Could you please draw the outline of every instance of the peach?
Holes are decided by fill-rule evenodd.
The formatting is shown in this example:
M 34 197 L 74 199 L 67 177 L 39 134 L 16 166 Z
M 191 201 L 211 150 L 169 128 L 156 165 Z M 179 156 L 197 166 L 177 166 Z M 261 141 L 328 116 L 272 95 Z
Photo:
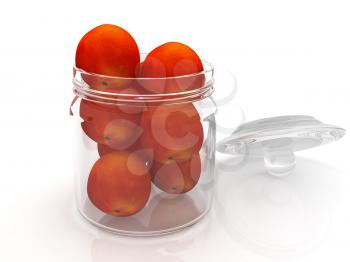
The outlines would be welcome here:
M 158 94 L 165 93 L 174 93 L 183 91 L 187 91 L 201 87 L 204 83 L 204 75 L 198 75 L 198 73 L 203 71 L 203 66 L 199 57 L 193 49 L 186 45 L 178 42 L 168 42 L 152 50 L 146 57 L 143 63 L 139 65 L 138 73 L 140 77 L 147 78 L 159 78 L 183 76 L 183 77 L 164 80 L 160 79 L 156 79 L 153 81 L 144 81 L 141 85 L 149 92 Z
M 200 157 L 198 153 L 195 153 L 190 160 L 182 162 L 177 162 L 174 160 L 169 161 L 164 164 L 156 162 L 153 165 L 151 174 L 153 183 L 160 189 L 168 193 L 176 194 L 185 193 L 189 191 L 194 188 L 198 181 L 200 177 L 201 171 L 201 162 Z
M 140 61 L 140 56 L 138 47 L 132 36 L 124 29 L 115 25 L 109 24 L 104 24 L 94 28 L 85 34 L 81 39 L 76 50 L 76 66 L 91 74 L 85 74 L 81 77 L 94 89 L 106 91 L 106 89 L 110 91 L 124 86 L 129 83 L 129 80 L 110 78 L 115 77 L 131 78 L 135 77 L 135 70 Z
M 136 142 L 141 133 L 141 129 L 139 126 L 139 122 L 142 114 L 138 112 L 127 113 L 126 110 L 121 110 L 121 106 L 113 105 L 109 105 L 93 102 L 83 99 L 80 104 L 80 116 L 85 121 L 81 123 L 82 128 L 86 135 L 96 142 L 107 145 L 111 148 L 121 150 L 126 149 Z
M 97 208 L 106 213 L 115 216 L 130 216 L 140 211 L 146 204 L 149 198 L 151 187 L 151 178 L 148 169 L 144 160 L 136 155 L 127 151 L 119 151 L 104 155 L 95 163 L 91 170 L 88 180 L 87 188 L 88 196 L 91 201 Z
M 188 103 L 189 104 L 163 106 L 146 109 L 142 115 L 140 126 L 142 128 L 143 132 L 140 138 L 140 142 L 144 148 L 152 150 L 154 156 L 154 160 L 161 163 L 165 163 L 172 160 L 178 161 L 184 161 L 189 159 L 192 155 L 200 150 L 203 142 L 203 129 L 198 112 L 193 105 Z

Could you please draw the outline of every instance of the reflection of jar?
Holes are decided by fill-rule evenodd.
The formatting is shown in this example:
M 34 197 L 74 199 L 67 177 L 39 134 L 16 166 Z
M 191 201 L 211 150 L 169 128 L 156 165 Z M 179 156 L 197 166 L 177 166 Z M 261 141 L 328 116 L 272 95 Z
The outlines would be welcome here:
M 75 168 L 77 204 L 80 212 L 88 221 L 101 228 L 121 234 L 136 235 L 150 235 L 166 233 L 177 230 L 195 223 L 209 210 L 213 197 L 215 142 L 215 104 L 210 96 L 213 90 L 213 67 L 204 61 L 205 70 L 201 73 L 177 77 L 159 78 L 119 78 L 87 73 L 74 67 L 74 92 L 77 96 L 71 108 L 74 116 L 75 143 Z M 167 92 L 161 92 L 166 88 Z

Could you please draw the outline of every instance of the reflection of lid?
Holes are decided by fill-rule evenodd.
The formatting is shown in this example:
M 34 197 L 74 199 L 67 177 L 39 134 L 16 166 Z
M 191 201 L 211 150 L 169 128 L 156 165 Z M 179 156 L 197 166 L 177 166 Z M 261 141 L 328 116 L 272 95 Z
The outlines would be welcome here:
M 285 116 L 273 117 L 254 121 L 243 124 L 236 129 L 230 136 L 217 143 L 217 151 L 235 156 L 241 157 L 244 154 L 254 156 L 260 156 L 264 157 L 266 167 L 271 174 L 278 176 L 288 175 L 295 165 L 294 152 L 314 147 L 338 140 L 345 135 L 345 129 L 336 126 L 324 124 L 318 120 L 310 116 L 299 116 Z

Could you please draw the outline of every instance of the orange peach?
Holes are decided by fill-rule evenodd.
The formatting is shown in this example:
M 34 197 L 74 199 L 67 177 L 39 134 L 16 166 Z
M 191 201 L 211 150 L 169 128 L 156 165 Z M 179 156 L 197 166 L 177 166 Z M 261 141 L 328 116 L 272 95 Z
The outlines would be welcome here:
M 193 49 L 184 44 L 176 42 L 168 42 L 154 49 L 148 54 L 143 63 L 139 65 L 138 73 L 140 77 L 147 78 L 160 78 L 184 76 L 179 78 L 167 79 L 156 79 L 148 81 L 143 81 L 141 84 L 147 91 L 158 94 L 165 93 L 174 93 L 183 91 L 187 91 L 201 87 L 204 83 L 204 75 L 198 75 L 198 73 L 203 71 L 203 66 L 199 57 Z
M 88 196 L 91 201 L 97 208 L 106 213 L 115 216 L 129 216 L 134 214 L 141 210 L 147 203 L 151 189 L 151 178 L 148 169 L 144 160 L 136 155 L 127 151 L 120 151 L 107 154 L 101 157 L 94 165 L 89 175 L 87 187 Z
M 92 88 L 103 91 L 108 90 L 110 91 L 124 86 L 129 83 L 129 81 L 112 78 L 109 77 L 116 77 L 131 78 L 135 77 L 135 71 L 136 67 L 140 61 L 140 56 L 138 47 L 132 36 L 124 29 L 115 25 L 107 24 L 103 24 L 92 29 L 82 37 L 77 47 L 76 54 L 76 66 L 91 74 L 84 74 L 82 77 Z
M 141 119 L 140 126 L 143 131 L 140 140 L 143 147 L 152 150 L 154 156 L 154 160 L 161 163 L 165 163 L 172 160 L 178 161 L 184 161 L 189 159 L 192 155 L 200 150 L 203 142 L 203 129 L 198 112 L 192 104 L 185 104 L 181 105 L 173 105 L 150 108 L 144 111 Z
M 139 122 L 141 117 L 141 113 L 128 113 L 124 110 L 122 111 L 120 106 L 108 105 L 89 101 L 82 99 L 80 105 L 80 116 L 84 121 L 81 125 L 86 135 L 96 142 L 104 144 L 114 149 L 122 150 L 127 148 L 134 144 L 141 134 L 141 129 L 139 126 Z
M 164 164 L 155 162 L 152 168 L 152 172 L 151 174 L 153 183 L 160 189 L 167 193 L 178 194 L 187 192 L 194 188 L 198 181 L 200 177 L 201 171 L 201 162 L 200 157 L 198 153 L 195 153 L 190 160 L 181 162 L 177 162 L 174 160 L 169 161 Z

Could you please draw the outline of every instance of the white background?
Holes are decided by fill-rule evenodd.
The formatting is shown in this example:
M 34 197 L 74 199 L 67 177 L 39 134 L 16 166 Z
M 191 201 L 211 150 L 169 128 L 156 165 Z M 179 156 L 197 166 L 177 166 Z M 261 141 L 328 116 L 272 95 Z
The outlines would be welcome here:
M 233 126 L 239 122 L 242 108 L 246 120 L 286 114 L 306 114 L 314 116 L 325 122 L 350 129 L 350 33 L 350 5 L 348 1 L 271 0 L 221 1 L 113 1 L 0 1 L 0 106 L 1 113 L 0 188 L 0 261 L 90 261 L 97 262 L 122 261 L 350 261 L 350 197 L 349 136 L 329 145 L 299 153 L 297 170 L 289 177 L 278 181 L 262 173 L 242 170 L 228 174 L 217 170 L 220 179 L 216 204 L 208 217 L 192 228 L 166 237 L 139 239 L 114 236 L 100 231 L 84 222 L 75 211 L 73 196 L 73 181 L 68 107 L 72 97 L 71 80 L 75 48 L 81 36 L 91 28 L 102 23 L 113 23 L 124 27 L 133 35 L 142 51 L 146 52 L 166 41 L 181 41 L 191 46 L 203 57 L 217 65 L 227 69 L 235 74 L 237 81 L 237 94 L 230 110 L 223 110 L 218 118 Z M 231 88 L 230 84 L 216 84 L 217 94 Z

